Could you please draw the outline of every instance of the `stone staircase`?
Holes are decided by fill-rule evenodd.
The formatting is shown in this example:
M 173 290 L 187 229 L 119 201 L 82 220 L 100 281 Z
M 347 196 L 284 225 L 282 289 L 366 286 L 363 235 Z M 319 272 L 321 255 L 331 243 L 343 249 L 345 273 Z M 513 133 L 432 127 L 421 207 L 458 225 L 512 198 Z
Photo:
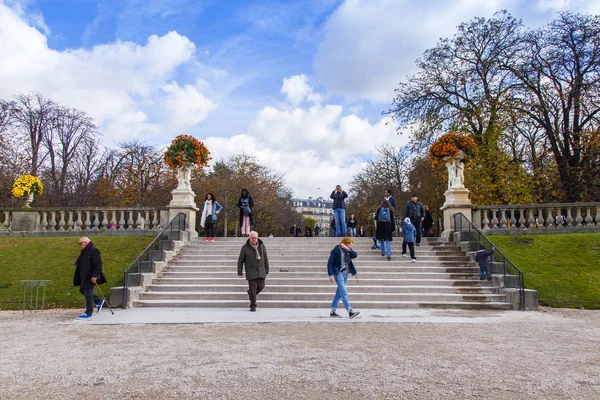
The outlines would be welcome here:
M 392 261 L 380 256 L 380 250 L 371 250 L 372 242 L 371 238 L 357 238 L 353 247 L 358 253 L 358 258 L 354 260 L 359 275 L 348 278 L 348 292 L 353 308 L 360 309 L 439 308 L 478 309 L 512 309 L 511 305 L 499 288 L 479 281 L 479 269 L 454 243 L 438 238 L 424 238 L 420 247 L 416 247 L 417 262 L 411 262 L 410 258 L 401 256 L 401 238 L 392 241 Z M 242 238 L 217 238 L 215 243 L 205 243 L 202 238 L 195 238 L 188 242 L 170 262 L 164 271 L 160 272 L 133 303 L 134 307 L 206 307 L 245 308 L 249 305 L 246 279 L 237 277 L 237 261 L 240 248 L 247 240 Z M 329 283 L 326 266 L 330 250 L 339 242 L 339 238 L 302 238 L 260 238 L 265 242 L 270 262 L 270 272 L 267 278 L 266 287 L 258 297 L 258 307 L 299 308 L 329 308 L 335 291 L 335 284 Z

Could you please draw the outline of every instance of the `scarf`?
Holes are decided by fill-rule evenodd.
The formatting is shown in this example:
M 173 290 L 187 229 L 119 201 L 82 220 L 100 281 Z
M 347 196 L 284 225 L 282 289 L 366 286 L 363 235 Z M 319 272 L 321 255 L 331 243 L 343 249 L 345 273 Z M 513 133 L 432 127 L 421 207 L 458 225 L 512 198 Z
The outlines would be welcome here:
M 201 227 L 204 228 L 205 222 L 207 217 L 210 215 L 212 216 L 212 200 L 206 200 L 204 204 L 204 207 L 201 218 Z
M 252 248 L 254 248 L 254 249 L 256 253 L 256 259 L 258 260 L 262 259 L 261 258 L 258 248 L 260 243 L 259 244 L 258 240 L 256 246 L 249 242 Z

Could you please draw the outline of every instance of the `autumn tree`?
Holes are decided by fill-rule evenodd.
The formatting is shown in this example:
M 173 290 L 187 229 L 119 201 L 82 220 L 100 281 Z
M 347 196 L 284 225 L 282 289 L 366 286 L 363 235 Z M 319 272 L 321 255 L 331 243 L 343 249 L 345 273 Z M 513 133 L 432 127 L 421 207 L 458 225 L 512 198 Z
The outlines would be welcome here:
M 561 184 L 562 200 L 571 201 L 587 199 L 585 187 L 594 178 L 584 166 L 590 164 L 582 157 L 594 153 L 587 151 L 584 136 L 596 134 L 600 106 L 600 17 L 562 13 L 544 29 L 526 30 L 521 23 L 503 10 L 490 19 L 476 18 L 459 26 L 454 38 L 441 40 L 434 48 L 427 50 L 417 62 L 418 72 L 400 84 L 389 112 L 399 124 L 400 128 L 408 127 L 414 132 L 413 149 L 428 147 L 438 135 L 454 130 L 469 134 L 479 146 L 479 155 L 474 168 L 465 179 L 476 185 L 478 201 L 489 203 L 505 203 L 555 200 L 558 194 L 553 183 L 545 180 L 552 173 L 551 168 L 556 167 Z M 549 153 L 554 160 L 546 159 Z
M 591 200 L 584 197 L 585 188 L 594 177 L 585 174 L 586 155 L 591 154 L 585 146 L 589 143 L 594 143 L 586 138 L 597 134 L 600 112 L 600 16 L 583 15 L 563 12 L 545 28 L 528 32 L 524 37 L 520 48 L 518 62 L 506 63 L 506 67 L 513 73 L 520 83 L 518 94 L 518 110 L 534 122 L 544 133 L 554 157 L 564 192 L 564 200 L 568 201 Z

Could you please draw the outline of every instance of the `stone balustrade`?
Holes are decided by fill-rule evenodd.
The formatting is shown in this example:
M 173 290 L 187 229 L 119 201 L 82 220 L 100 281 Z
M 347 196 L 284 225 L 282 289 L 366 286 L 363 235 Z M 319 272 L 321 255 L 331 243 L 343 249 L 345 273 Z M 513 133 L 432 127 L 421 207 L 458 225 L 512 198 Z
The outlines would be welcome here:
M 49 234 L 54 234 L 62 232 L 113 232 L 117 234 L 126 234 L 137 231 L 159 231 L 165 222 L 161 220 L 161 211 L 168 209 L 164 207 L 73 207 L 69 208 L 47 207 L 26 209 L 16 208 L 0 208 L 0 234 L 23 232 Z
M 475 206 L 472 211 L 472 220 L 474 225 L 486 234 L 521 234 L 567 232 L 588 232 L 600 231 L 600 227 L 597 223 L 597 217 L 600 212 L 600 202 L 592 203 L 567 203 L 545 204 Z

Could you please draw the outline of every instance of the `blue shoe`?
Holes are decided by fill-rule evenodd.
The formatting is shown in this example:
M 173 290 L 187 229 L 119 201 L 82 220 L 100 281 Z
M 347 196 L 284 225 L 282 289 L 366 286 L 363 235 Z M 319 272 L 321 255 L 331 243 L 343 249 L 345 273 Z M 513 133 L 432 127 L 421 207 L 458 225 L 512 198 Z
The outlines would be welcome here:
M 90 314 L 84 313 L 79 316 L 75 318 L 79 319 L 88 319 L 92 317 L 92 315 Z
M 101 300 L 101 301 L 97 306 L 97 312 L 98 314 L 101 310 L 105 302 L 105 300 Z

